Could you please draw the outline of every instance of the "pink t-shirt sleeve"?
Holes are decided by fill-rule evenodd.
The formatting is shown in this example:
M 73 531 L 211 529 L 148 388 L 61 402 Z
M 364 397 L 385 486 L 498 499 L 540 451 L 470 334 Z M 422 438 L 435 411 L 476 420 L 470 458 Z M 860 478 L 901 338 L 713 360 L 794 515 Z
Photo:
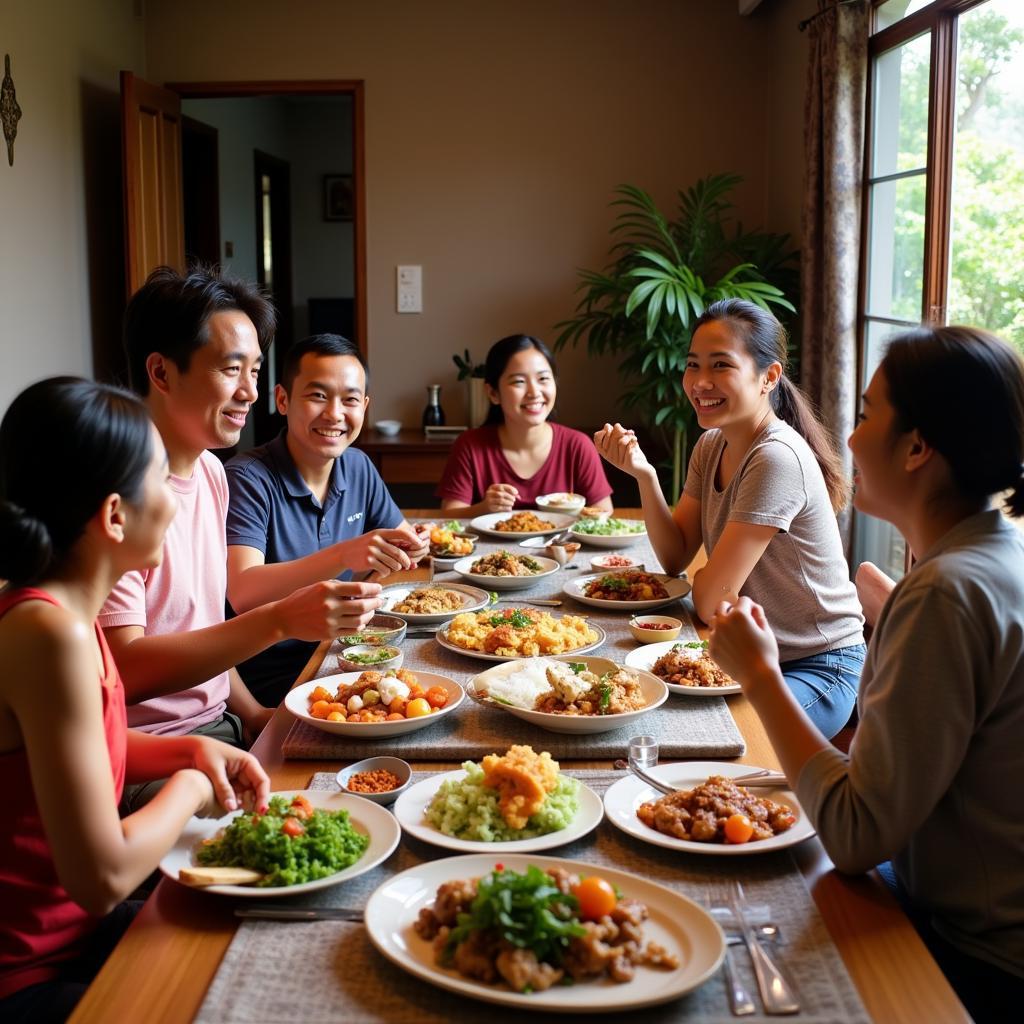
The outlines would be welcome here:
M 118 581 L 102 608 L 97 620 L 102 629 L 126 626 L 140 626 L 145 628 L 148 623 L 146 604 L 146 576 L 142 572 L 133 570 L 128 572 Z

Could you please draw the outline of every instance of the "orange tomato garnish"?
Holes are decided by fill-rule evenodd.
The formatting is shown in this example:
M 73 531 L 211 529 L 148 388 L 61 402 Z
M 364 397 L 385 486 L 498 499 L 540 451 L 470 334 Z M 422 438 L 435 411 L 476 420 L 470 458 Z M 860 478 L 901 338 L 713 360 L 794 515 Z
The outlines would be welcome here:
M 294 838 L 303 834 L 305 830 L 303 824 L 298 818 L 289 816 L 284 821 L 281 827 L 282 833 L 290 837 Z
M 571 891 L 578 901 L 580 917 L 585 920 L 597 920 L 611 913 L 617 904 L 617 897 L 613 886 L 604 879 L 598 876 L 593 876 L 582 879 Z
M 431 707 L 427 700 L 421 697 L 419 697 L 409 701 L 406 710 L 406 718 L 422 717 L 431 713 Z
M 446 705 L 448 698 L 447 690 L 442 686 L 434 686 L 426 691 L 426 699 L 433 708 L 442 708 Z
M 748 842 L 753 834 L 753 826 L 748 816 L 739 813 L 729 816 L 724 825 L 724 832 L 726 840 L 733 844 L 742 844 Z

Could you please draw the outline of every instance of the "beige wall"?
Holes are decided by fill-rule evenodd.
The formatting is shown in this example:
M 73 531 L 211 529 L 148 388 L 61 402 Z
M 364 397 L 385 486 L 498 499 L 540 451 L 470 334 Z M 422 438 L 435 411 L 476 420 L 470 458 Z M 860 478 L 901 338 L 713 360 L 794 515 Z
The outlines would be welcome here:
M 730 0 L 524 0 L 516 3 L 457 0 L 367 2 L 248 0 L 147 0 L 146 60 L 152 81 L 316 78 L 365 80 L 369 337 L 374 386 L 371 419 L 387 416 L 418 424 L 428 382 L 442 383 L 449 422 L 464 422 L 463 394 L 449 356 L 468 346 L 479 359 L 496 338 L 518 330 L 553 339 L 553 324 L 573 312 L 576 266 L 601 267 L 607 251 L 611 190 L 619 181 L 642 185 L 669 207 L 677 189 L 712 171 L 736 171 L 747 179 L 738 198 L 745 218 L 792 231 L 798 224 L 800 179 L 797 143 L 802 102 L 794 102 L 795 67 L 803 67 L 804 39 L 795 29 L 806 0 L 774 0 L 743 20 Z M 574 352 L 561 357 L 561 409 L 564 420 L 588 426 L 609 416 L 619 390 L 613 364 Z M 423 265 L 424 312 L 418 316 L 395 313 L 395 265 Z
M 118 73 L 121 68 L 143 70 L 143 21 L 134 17 L 130 0 L 67 0 L 42 4 L 28 0 L 4 0 L 0 14 L 0 53 L 11 54 L 13 78 L 23 116 L 19 124 L 13 168 L 8 165 L 4 146 L 0 151 L 0 411 L 28 382 L 57 373 L 92 374 L 94 367 L 109 367 L 116 348 L 124 285 L 120 211 L 120 157 Z

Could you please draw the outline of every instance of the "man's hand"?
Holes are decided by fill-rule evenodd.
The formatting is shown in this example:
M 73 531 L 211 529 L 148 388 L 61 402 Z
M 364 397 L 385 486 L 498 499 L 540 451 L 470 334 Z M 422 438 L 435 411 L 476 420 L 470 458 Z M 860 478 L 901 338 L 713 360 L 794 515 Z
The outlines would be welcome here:
M 381 587 L 378 583 L 329 580 L 316 583 L 298 590 L 275 605 L 283 638 L 292 638 L 309 641 L 330 639 L 348 631 L 356 632 L 366 624 L 381 605 Z
M 196 737 L 196 746 L 193 758 L 193 767 L 204 774 L 212 784 L 213 796 L 211 804 L 197 812 L 202 816 L 220 817 L 226 811 L 259 809 L 267 804 L 270 791 L 270 780 L 257 759 L 250 754 L 222 742 L 206 737 Z
M 381 576 L 411 568 L 415 561 L 426 552 L 426 546 L 413 530 L 401 527 L 393 529 L 385 529 L 373 531 L 347 541 L 339 542 L 337 546 L 338 553 L 345 567 L 358 574 L 374 572 Z
M 518 490 L 512 485 L 500 483 L 495 483 L 488 487 L 483 499 L 482 504 L 488 513 L 503 512 L 512 510 L 519 495 Z

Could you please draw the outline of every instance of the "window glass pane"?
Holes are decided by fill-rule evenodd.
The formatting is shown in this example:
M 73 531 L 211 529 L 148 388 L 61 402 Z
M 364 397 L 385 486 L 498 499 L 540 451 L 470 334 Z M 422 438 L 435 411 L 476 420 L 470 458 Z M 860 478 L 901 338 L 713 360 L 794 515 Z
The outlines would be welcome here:
M 933 0 L 887 0 L 876 9 L 876 21 L 875 26 L 876 30 L 881 30 L 901 20 L 905 17 L 918 11 L 927 6 Z
M 931 35 L 926 33 L 880 55 L 875 61 L 873 83 L 873 105 L 871 139 L 872 155 L 872 178 L 925 167 L 927 154 L 929 76 Z
M 950 277 L 946 320 L 951 323 L 969 323 L 987 327 L 1014 342 L 1024 352 L 1024 83 L 1024 5 L 1018 0 L 991 0 L 959 17 L 955 114 L 954 173 L 951 212 Z
M 871 185 L 869 217 L 867 315 L 915 321 L 921 320 L 924 256 L 925 192 L 926 177 L 922 174 Z

